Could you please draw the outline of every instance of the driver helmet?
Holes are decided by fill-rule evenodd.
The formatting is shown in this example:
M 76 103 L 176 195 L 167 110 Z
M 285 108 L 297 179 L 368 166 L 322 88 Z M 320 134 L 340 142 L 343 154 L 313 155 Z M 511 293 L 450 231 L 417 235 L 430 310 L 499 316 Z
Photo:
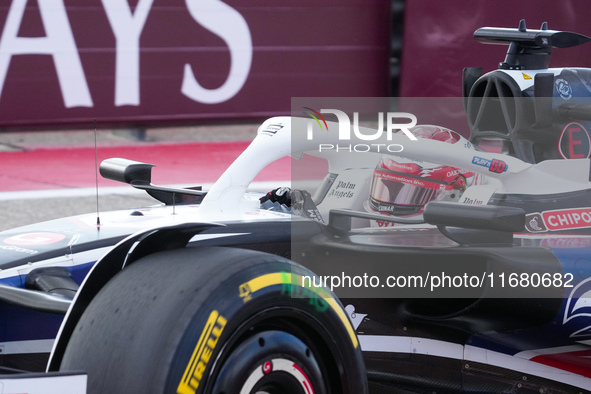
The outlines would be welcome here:
M 382 155 L 373 174 L 369 198 L 366 204 L 366 210 L 383 214 L 401 216 L 422 214 L 425 205 L 432 200 L 444 201 L 458 201 L 465 189 L 471 185 L 483 183 L 483 176 L 459 168 L 410 159 L 400 156 Z M 408 129 L 418 138 L 436 140 L 451 144 L 460 144 L 469 149 L 476 149 L 471 143 L 459 134 L 447 128 L 431 125 L 422 125 Z

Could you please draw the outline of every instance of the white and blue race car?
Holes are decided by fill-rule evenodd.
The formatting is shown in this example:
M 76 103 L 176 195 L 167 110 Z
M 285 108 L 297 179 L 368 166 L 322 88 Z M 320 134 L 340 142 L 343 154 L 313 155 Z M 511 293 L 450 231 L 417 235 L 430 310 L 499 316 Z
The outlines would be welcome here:
M 500 69 L 486 74 L 477 69 L 464 70 L 465 105 L 472 134 L 469 141 L 444 127 L 412 125 L 395 133 L 343 124 L 340 111 L 305 108 L 307 117 L 273 117 L 262 124 L 254 141 L 208 191 L 153 186 L 150 177 L 151 164 L 111 158 L 100 165 L 103 176 L 146 190 L 164 205 L 134 210 L 103 213 L 98 224 L 95 215 L 69 217 L 0 233 L 0 372 L 49 371 L 37 378 L 82 371 L 88 375 L 88 393 L 293 393 L 508 392 L 567 393 L 591 391 L 591 185 L 589 176 L 591 69 L 547 69 L 551 48 L 577 45 L 590 40 L 585 36 L 546 29 L 527 30 L 524 24 L 518 29 L 482 28 L 475 33 L 477 40 L 510 43 L 509 52 Z M 251 181 L 269 163 L 288 155 L 295 159 L 318 158 L 328 161 L 328 172 L 311 194 L 293 180 L 292 189 L 279 188 L 263 196 L 246 192 Z M 335 114 L 339 123 L 324 119 Z

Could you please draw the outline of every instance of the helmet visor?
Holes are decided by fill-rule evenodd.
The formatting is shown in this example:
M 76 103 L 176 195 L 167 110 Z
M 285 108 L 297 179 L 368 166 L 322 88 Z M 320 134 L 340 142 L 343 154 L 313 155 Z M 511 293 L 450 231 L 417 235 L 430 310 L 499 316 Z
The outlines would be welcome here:
M 437 198 L 443 193 L 448 193 L 453 187 L 445 183 L 418 177 L 413 177 L 389 171 L 385 171 L 375 170 L 370 195 L 370 207 L 374 210 L 380 212 L 385 212 L 397 215 L 411 214 L 418 213 L 426 203 Z

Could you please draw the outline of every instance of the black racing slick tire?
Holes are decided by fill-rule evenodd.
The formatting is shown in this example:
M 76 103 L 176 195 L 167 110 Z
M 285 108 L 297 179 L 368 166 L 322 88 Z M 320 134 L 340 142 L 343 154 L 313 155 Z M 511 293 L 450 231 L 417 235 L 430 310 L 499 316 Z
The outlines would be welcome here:
M 269 394 L 358 394 L 367 392 L 366 374 L 358 341 L 343 308 L 337 299 L 323 289 L 300 287 L 301 277 L 313 275 L 301 266 L 277 256 L 253 251 L 228 248 L 208 247 L 181 249 L 157 253 L 140 259 L 121 271 L 94 298 L 82 316 L 71 337 L 61 363 L 60 370 L 85 370 L 88 374 L 88 393 Z

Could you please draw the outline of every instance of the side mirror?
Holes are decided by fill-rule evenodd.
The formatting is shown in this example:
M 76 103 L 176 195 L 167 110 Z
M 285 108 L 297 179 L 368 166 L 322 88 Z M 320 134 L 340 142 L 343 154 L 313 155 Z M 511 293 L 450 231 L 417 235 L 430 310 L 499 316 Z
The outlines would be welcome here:
M 207 192 L 201 191 L 201 187 L 189 189 L 180 189 L 161 186 L 151 184 L 151 169 L 156 165 L 120 158 L 111 158 L 103 161 L 99 168 L 100 173 L 104 178 L 128 184 L 137 189 L 144 190 L 151 196 L 167 205 L 184 204 L 200 204 Z
M 151 181 L 151 169 L 156 165 L 139 162 L 121 158 L 111 158 L 103 161 L 100 165 L 99 169 L 101 176 L 107 179 L 130 184 L 134 181 L 146 182 L 149 184 Z
M 503 206 L 493 206 L 485 205 L 479 206 L 445 202 L 430 202 L 425 207 L 423 214 L 425 221 L 430 224 L 436 225 L 442 234 L 461 245 L 512 244 L 513 240 L 513 233 L 523 231 L 525 227 L 525 212 L 522 208 Z
M 430 202 L 425 207 L 423 216 L 426 222 L 433 225 L 456 227 L 481 230 L 489 230 L 511 232 L 516 232 L 523 231 L 525 227 L 525 211 L 520 208 L 504 206 L 484 205 L 471 205 L 448 202 Z

